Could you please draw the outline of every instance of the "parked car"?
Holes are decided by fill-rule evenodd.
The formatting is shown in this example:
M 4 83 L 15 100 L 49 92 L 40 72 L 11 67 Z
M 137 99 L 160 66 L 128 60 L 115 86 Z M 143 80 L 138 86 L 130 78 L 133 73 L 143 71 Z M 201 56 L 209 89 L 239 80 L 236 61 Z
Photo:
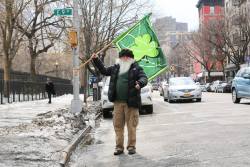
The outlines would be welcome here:
M 232 81 L 228 81 L 230 82 L 223 82 L 217 86 L 216 91 L 216 92 L 220 93 L 218 92 L 225 93 L 231 93 L 231 91 Z
M 110 77 L 106 77 L 105 81 L 104 82 L 100 82 L 99 85 L 100 86 L 102 87 L 101 98 L 102 110 L 104 119 L 105 118 L 109 117 L 112 115 L 113 107 L 114 109 L 114 105 L 113 103 L 109 101 L 108 96 L 108 92 L 110 80 Z M 142 106 L 140 112 L 140 114 L 145 114 L 143 113 L 151 114 L 153 113 L 153 109 L 152 94 L 151 87 L 149 84 L 141 89 L 141 96 Z
M 207 91 L 206 86 L 205 84 L 198 84 L 200 87 L 202 92 L 206 92 Z
M 218 90 L 216 90 L 218 85 L 222 83 L 222 81 L 218 80 L 214 81 L 211 83 L 211 84 L 210 88 L 212 92 L 216 92 Z
M 167 85 L 167 81 L 162 81 L 159 86 L 158 89 L 161 97 L 162 95 L 163 97 L 163 90 L 166 85 Z
M 233 78 L 232 87 L 232 99 L 234 103 L 240 103 L 240 102 L 242 98 L 246 98 L 250 99 L 250 67 L 247 67 L 240 69 L 237 73 L 234 79 Z
M 200 102 L 202 97 L 202 92 L 200 86 L 195 84 L 195 82 L 189 77 L 176 77 L 174 78 L 170 78 L 169 81 L 169 85 L 165 87 L 163 96 L 165 101 L 167 101 L 170 103 L 174 102 L 172 101 L 191 99 L 196 99 L 196 101 Z
M 157 82 L 152 82 L 154 83 L 151 83 L 153 91 L 154 90 L 158 90 L 158 88 L 159 86 Z
M 205 88 L 206 86 L 206 91 L 209 92 L 211 92 L 211 83 L 206 83 Z

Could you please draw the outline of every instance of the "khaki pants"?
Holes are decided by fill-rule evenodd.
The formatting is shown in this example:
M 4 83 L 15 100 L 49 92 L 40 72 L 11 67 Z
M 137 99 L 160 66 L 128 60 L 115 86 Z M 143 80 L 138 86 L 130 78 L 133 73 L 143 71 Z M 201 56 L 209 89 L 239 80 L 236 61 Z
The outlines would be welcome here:
M 130 146 L 131 147 L 135 148 L 136 142 L 136 128 L 138 124 L 139 118 L 139 110 L 136 108 L 134 108 L 128 107 L 127 103 L 119 102 L 115 102 L 114 105 L 114 109 L 113 122 L 114 128 L 116 135 L 116 149 L 123 150 L 124 150 L 124 127 L 126 122 L 128 133 L 128 137 L 127 150 Z

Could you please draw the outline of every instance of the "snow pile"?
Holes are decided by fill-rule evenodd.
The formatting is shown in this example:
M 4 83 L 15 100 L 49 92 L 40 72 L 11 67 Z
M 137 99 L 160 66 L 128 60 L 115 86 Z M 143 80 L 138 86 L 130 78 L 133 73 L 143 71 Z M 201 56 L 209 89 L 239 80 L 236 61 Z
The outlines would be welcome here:
M 0 157 L 0 167 L 3 163 L 4 166 L 23 166 L 21 165 L 36 166 L 42 165 L 49 166 L 53 166 L 58 163 L 60 156 L 60 151 L 63 149 L 73 140 L 80 130 L 82 130 L 88 125 L 94 126 L 95 122 L 94 118 L 100 111 L 101 107 L 99 102 L 89 102 L 87 107 L 84 107 L 84 109 L 81 113 L 75 114 L 71 113 L 67 108 L 63 108 L 53 111 L 49 111 L 45 113 L 40 113 L 33 119 L 31 123 L 27 123 L 12 127 L 0 127 L 0 140 L 4 142 L 0 146 L 0 155 L 5 155 L 6 157 Z M 36 153 L 34 155 L 34 149 Z

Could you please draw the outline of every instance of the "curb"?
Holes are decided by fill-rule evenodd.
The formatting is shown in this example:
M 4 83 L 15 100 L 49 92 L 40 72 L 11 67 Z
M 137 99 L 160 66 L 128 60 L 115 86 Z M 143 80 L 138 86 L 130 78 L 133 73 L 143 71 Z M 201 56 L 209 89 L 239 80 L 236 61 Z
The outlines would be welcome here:
M 62 157 L 61 161 L 58 163 L 62 166 L 60 167 L 65 167 L 70 159 L 70 157 L 72 153 L 75 149 L 77 146 L 87 134 L 91 131 L 92 127 L 89 125 L 88 125 L 73 142 L 70 143 L 66 148 L 61 151 Z M 95 118 L 95 122 L 102 114 L 102 113 L 98 113 Z

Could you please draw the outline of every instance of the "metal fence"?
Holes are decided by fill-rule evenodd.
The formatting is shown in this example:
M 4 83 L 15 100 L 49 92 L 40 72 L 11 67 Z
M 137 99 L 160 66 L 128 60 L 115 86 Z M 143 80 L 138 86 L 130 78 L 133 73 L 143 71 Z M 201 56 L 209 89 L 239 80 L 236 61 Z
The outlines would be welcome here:
M 40 75 L 35 76 L 35 81 L 32 81 L 29 73 L 17 72 L 11 72 L 11 76 L 10 74 L 11 80 L 7 84 L 9 88 L 7 93 L 5 92 L 4 94 L 4 87 L 3 72 L 0 68 L 0 104 L 10 103 L 15 102 L 38 100 L 47 98 L 47 95 L 45 91 L 45 86 L 48 76 Z M 72 83 L 71 85 L 71 80 L 61 79 L 62 78 L 49 77 L 52 81 L 54 83 L 56 94 L 56 96 L 60 96 L 64 94 L 72 94 L 73 90 Z

